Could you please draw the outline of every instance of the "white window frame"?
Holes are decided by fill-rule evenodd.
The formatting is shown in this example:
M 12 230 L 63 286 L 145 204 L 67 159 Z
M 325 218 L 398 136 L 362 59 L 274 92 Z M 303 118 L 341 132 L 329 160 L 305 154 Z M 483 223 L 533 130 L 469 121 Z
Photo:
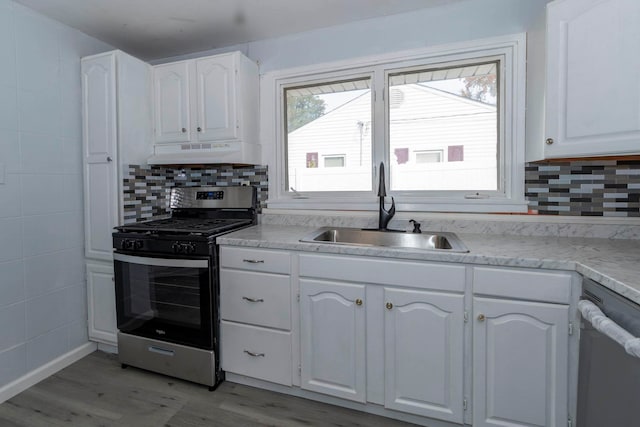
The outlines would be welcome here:
M 269 166 L 269 196 L 267 207 L 273 209 L 377 210 L 377 166 L 382 160 L 389 169 L 389 153 L 388 116 L 388 75 L 407 70 L 438 66 L 449 67 L 457 63 L 482 62 L 496 58 L 500 60 L 500 93 L 499 171 L 499 191 L 477 193 L 446 191 L 439 192 L 397 191 L 391 192 L 387 173 L 387 194 L 395 197 L 398 211 L 466 212 L 526 212 L 527 206 L 524 194 L 526 35 L 522 33 L 512 35 L 433 47 L 365 58 L 286 70 L 265 74 L 262 79 L 261 105 L 263 146 L 274 146 L 263 159 Z M 372 151 L 373 167 L 371 191 L 310 192 L 292 191 L 285 187 L 287 168 L 286 164 L 284 94 L 285 87 L 318 84 L 331 80 L 355 79 L 371 77 L 372 105 Z

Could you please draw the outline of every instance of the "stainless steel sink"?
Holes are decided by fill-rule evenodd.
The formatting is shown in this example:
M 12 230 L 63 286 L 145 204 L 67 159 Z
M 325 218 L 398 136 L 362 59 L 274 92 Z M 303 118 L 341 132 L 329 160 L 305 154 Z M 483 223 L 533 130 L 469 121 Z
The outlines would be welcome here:
M 470 252 L 454 233 L 442 232 L 433 233 L 429 232 L 416 233 L 372 230 L 351 228 L 322 227 L 299 240 L 302 242 L 336 244 L 364 246 L 375 246 L 416 249 L 455 252 Z

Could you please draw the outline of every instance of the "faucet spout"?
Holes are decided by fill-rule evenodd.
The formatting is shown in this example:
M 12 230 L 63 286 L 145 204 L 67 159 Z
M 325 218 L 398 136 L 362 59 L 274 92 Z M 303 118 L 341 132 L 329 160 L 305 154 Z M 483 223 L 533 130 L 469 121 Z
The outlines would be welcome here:
M 391 205 L 389 209 L 385 209 L 385 201 L 384 199 L 386 195 L 385 178 L 384 164 L 382 161 L 380 164 L 379 186 L 378 190 L 379 204 L 379 220 L 378 229 L 387 231 L 387 226 L 390 221 L 395 214 L 395 202 L 393 196 Z

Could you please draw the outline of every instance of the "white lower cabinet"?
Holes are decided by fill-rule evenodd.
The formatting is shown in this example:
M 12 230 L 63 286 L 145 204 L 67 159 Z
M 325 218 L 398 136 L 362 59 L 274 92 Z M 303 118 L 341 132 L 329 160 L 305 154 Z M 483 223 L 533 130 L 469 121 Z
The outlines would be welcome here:
M 366 402 L 366 318 L 364 305 L 365 289 L 363 285 L 314 280 L 300 279 L 301 357 L 301 388 L 359 402 Z
M 459 423 L 463 423 L 463 413 L 464 295 L 384 287 L 386 313 L 384 318 L 385 364 L 385 408 Z
M 496 267 L 350 256 L 225 247 L 221 248 L 222 364 L 225 371 L 292 387 L 291 393 L 322 400 L 321 395 L 342 399 L 352 408 L 356 401 L 362 409 L 425 425 L 464 425 L 501 427 L 530 426 L 561 427 L 573 416 L 577 375 L 569 372 L 569 353 L 577 358 L 577 336 L 570 336 L 570 314 L 578 287 L 575 273 L 534 269 Z
M 300 254 L 301 388 L 359 402 L 382 403 L 387 409 L 459 423 L 463 423 L 464 339 L 464 312 L 465 266 L 386 260 L 361 257 L 343 257 Z
M 221 348 L 221 358 L 223 370 L 284 385 L 292 386 L 291 375 L 291 333 L 231 322 L 221 321 L 221 338 L 224 344 Z
M 117 329 L 113 264 L 104 262 L 86 262 L 87 286 L 88 312 L 88 335 L 91 340 L 113 345 L 117 345 Z
M 558 427 L 567 425 L 568 415 L 568 385 L 569 305 L 474 297 L 473 369 L 474 382 L 473 391 L 473 427 L 496 426 L 527 426 Z
M 290 252 L 239 248 L 223 246 L 220 251 L 220 276 L 221 354 L 220 358 L 222 369 L 227 372 L 267 381 L 287 386 L 293 386 L 293 339 L 291 313 L 291 299 Z

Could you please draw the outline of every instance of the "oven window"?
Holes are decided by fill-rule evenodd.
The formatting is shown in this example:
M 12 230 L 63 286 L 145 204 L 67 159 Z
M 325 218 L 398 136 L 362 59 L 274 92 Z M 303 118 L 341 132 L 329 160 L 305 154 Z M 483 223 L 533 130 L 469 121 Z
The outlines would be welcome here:
M 116 301 L 118 329 L 122 332 L 188 345 L 209 348 L 213 345 L 212 324 L 213 288 L 208 259 L 169 259 L 115 255 Z
M 124 299 L 125 316 L 142 319 L 155 319 L 172 324 L 199 329 L 202 321 L 201 308 L 201 295 L 200 286 L 204 276 L 208 275 L 208 269 L 166 267 L 131 264 L 129 268 L 130 288 L 130 295 Z

